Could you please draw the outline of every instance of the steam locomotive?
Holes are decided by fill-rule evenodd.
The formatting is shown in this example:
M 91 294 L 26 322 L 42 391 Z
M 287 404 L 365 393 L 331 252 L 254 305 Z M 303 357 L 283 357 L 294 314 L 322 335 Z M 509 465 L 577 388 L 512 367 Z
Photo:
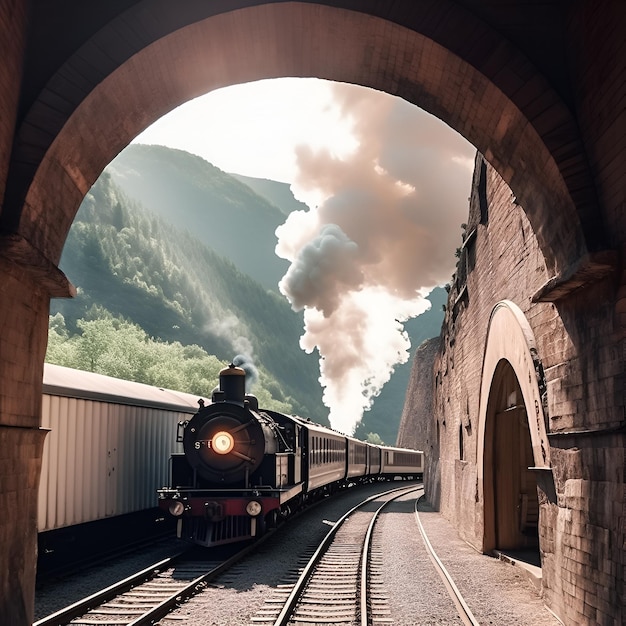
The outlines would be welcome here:
M 158 507 L 178 518 L 176 535 L 184 540 L 207 547 L 246 540 L 261 535 L 267 527 L 273 527 L 307 503 L 351 484 L 376 480 L 419 479 L 423 476 L 423 452 L 369 444 L 296 416 L 288 416 L 275 411 L 259 408 L 256 397 L 245 393 L 245 370 L 232 364 L 220 372 L 220 382 L 209 404 L 199 401 L 200 408 L 191 419 L 179 423 L 177 440 L 183 444 L 184 452 L 171 455 L 171 485 L 158 490 Z

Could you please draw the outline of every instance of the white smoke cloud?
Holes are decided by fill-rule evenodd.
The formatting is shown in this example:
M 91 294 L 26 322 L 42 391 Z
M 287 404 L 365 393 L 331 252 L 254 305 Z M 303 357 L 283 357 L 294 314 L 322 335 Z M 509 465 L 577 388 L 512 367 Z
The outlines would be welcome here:
M 293 263 L 278 287 L 296 310 L 304 309 L 305 331 L 300 343 L 308 353 L 317 348 L 320 355 L 320 381 L 324 388 L 324 403 L 329 407 L 331 426 L 351 435 L 363 416 L 397 364 L 408 361 L 410 343 L 401 323 L 420 314 L 431 305 L 425 298 L 435 286 L 448 282 L 455 268 L 454 250 L 461 242 L 461 224 L 467 216 L 474 148 L 442 122 L 400 99 L 352 85 L 334 84 L 335 101 L 352 124 L 356 150 L 339 158 L 326 149 L 315 152 L 303 145 L 297 149 L 299 177 L 291 188 L 300 200 L 318 203 L 309 211 L 294 212 L 278 230 L 277 254 Z
M 406 362 L 409 357 L 410 341 L 401 323 L 422 313 L 431 305 L 425 298 L 419 296 L 410 301 L 398 299 L 380 287 L 366 287 L 361 290 L 346 293 L 336 311 L 328 317 L 315 308 L 305 308 L 305 332 L 300 343 L 302 348 L 310 354 L 316 347 L 320 354 L 320 379 L 324 386 L 323 402 L 330 408 L 329 419 L 333 427 L 346 433 L 352 433 L 363 413 L 372 403 L 392 374 L 394 365 Z
M 358 245 L 353 241 L 335 224 L 322 224 L 319 232 L 299 250 L 286 274 L 279 285 L 282 292 L 287 293 L 294 309 L 314 308 L 323 312 L 325 316 L 331 315 L 340 304 L 340 297 L 347 291 L 358 289 L 364 280 L 358 257 Z

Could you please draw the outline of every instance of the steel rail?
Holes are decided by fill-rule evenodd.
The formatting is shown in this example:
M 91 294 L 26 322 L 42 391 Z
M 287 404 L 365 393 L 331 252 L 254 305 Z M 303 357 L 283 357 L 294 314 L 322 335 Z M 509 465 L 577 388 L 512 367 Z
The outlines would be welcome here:
M 154 578 L 155 574 L 171 566 L 175 559 L 179 558 L 185 552 L 181 552 L 177 554 L 162 560 L 136 573 L 66 607 L 33 623 L 33 626 L 62 626 L 68 622 L 137 585 Z
M 249 545 L 219 565 L 213 568 L 208 572 L 191 581 L 188 585 L 178 590 L 153 608 L 138 618 L 128 623 L 128 626 L 144 626 L 153 624 L 169 613 L 173 609 L 191 597 L 198 594 L 204 587 L 203 583 L 209 582 L 227 570 L 252 551 L 258 547 L 260 542 L 258 541 Z
M 370 622 L 368 618 L 369 613 L 368 608 L 368 596 L 366 592 L 369 574 L 369 556 L 373 534 L 373 530 L 379 514 L 386 505 L 393 500 L 390 499 L 382 504 L 374 513 L 369 523 L 364 542 L 361 559 L 360 596 L 360 620 L 361 626 L 368 626 Z M 399 497 L 404 494 L 400 494 L 396 497 Z
M 455 584 L 451 576 L 436 553 L 426 533 L 419 516 L 418 508 L 420 497 L 415 504 L 415 514 L 418 527 L 423 540 L 428 552 L 429 556 L 435 567 L 455 605 L 458 613 L 461 619 L 466 626 L 480 626 L 459 590 Z
M 155 578 L 157 574 L 173 566 L 175 562 L 191 550 L 186 550 L 173 556 L 158 562 L 143 570 L 52 614 L 33 623 L 33 626 L 63 626 L 136 586 Z M 169 596 L 137 618 L 129 622 L 127 626 L 136 626 L 152 624 L 162 618 L 176 606 L 199 592 L 204 588 L 204 584 L 217 577 L 255 549 L 272 535 L 274 531 L 268 531 L 265 535 L 255 542 L 248 545 L 234 555 L 177 590 Z
M 363 591 L 368 589 L 369 567 L 369 557 L 373 535 L 373 531 L 380 512 L 391 502 L 414 490 L 424 489 L 422 484 L 421 486 L 410 489 L 384 502 L 374 514 L 368 528 L 365 539 L 362 555 L 361 579 L 360 614 L 360 618 L 361 626 L 370 626 L 371 622 L 369 618 L 368 601 L 368 595 Z
M 415 490 L 422 489 L 422 485 L 416 486 L 410 486 L 398 487 L 369 497 L 349 510 L 332 526 L 299 576 L 273 625 L 274 626 L 286 626 L 289 622 L 305 587 L 312 576 L 315 569 L 332 543 L 337 533 L 351 515 L 370 502 L 398 491 L 400 492 L 393 498 L 386 502 L 375 512 L 368 528 L 367 535 L 371 537 L 376 516 L 389 502 Z M 362 555 L 366 562 L 369 551 L 369 544 L 363 546 Z M 367 589 L 367 573 L 365 573 L 365 586 L 361 589 Z M 365 612 L 367 617 L 367 598 L 365 604 Z M 362 569 L 361 585 L 363 585 L 363 571 Z M 361 593 L 361 601 L 363 602 L 364 593 Z

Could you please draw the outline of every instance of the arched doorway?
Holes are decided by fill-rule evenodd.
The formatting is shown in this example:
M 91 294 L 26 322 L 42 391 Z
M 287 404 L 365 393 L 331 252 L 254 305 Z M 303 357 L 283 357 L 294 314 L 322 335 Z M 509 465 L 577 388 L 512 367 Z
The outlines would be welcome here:
M 527 411 L 518 380 L 510 363 L 503 359 L 496 368 L 490 394 L 485 433 L 485 473 L 484 477 L 486 498 L 488 493 L 493 504 L 491 520 L 494 548 L 498 550 L 519 550 L 539 547 L 538 526 L 539 508 L 536 477 L 532 469 L 534 463 Z
M 551 474 L 549 452 L 544 421 L 543 396 L 545 389 L 542 366 L 538 357 L 532 330 L 522 311 L 511 301 L 502 301 L 495 306 L 491 314 L 483 362 L 479 416 L 478 467 L 479 494 L 483 504 L 483 551 L 538 549 L 539 545 L 540 510 L 537 483 L 541 474 Z

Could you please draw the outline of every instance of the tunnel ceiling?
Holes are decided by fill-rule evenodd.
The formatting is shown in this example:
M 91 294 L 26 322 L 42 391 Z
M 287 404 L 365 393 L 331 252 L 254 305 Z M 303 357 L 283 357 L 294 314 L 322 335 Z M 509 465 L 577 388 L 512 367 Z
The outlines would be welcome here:
M 559 1 L 541 3 L 433 0 L 302 2 L 189 1 L 183 4 L 154 0 L 135 2 L 120 0 L 92 5 L 76 0 L 34 1 L 18 115 L 18 125 L 0 223 L 1 231 L 18 234 L 54 263 L 58 262 L 65 238 L 82 198 L 110 160 L 147 126 L 176 106 L 207 91 L 239 82 L 285 76 L 316 77 L 364 85 L 402 97 L 441 118 L 475 145 L 510 185 L 527 212 L 554 274 L 590 250 L 602 250 L 603 240 L 594 189 L 574 118 L 563 42 L 568 20 Z

